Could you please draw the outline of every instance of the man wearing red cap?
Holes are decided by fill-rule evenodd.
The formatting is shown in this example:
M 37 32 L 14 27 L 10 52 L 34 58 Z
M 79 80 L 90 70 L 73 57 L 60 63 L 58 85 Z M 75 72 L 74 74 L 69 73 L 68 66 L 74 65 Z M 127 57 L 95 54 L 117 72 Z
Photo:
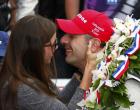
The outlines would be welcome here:
M 61 38 L 61 42 L 65 47 L 66 59 L 65 57 L 66 62 L 78 68 L 80 73 L 84 73 L 85 69 L 85 65 L 87 64 L 87 60 L 86 58 L 88 47 L 89 41 L 91 41 L 92 42 L 91 49 L 93 53 L 99 52 L 102 48 L 101 46 L 102 42 L 105 42 L 109 40 L 113 32 L 112 27 L 112 21 L 105 15 L 99 12 L 92 10 L 84 10 L 73 19 L 71 20 L 57 19 L 56 21 L 58 25 L 58 27 L 66 33 L 68 33 Z M 89 85 L 81 85 L 81 87 L 85 87 L 82 89 L 88 89 Z M 87 77 L 89 83 L 91 83 L 91 74 L 88 79 Z M 95 59 L 94 61 L 93 59 L 93 63 L 96 63 Z M 83 82 L 86 80 L 82 79 Z M 82 74 L 78 74 L 81 76 L 82 76 Z
M 109 40 L 113 32 L 112 27 L 112 22 L 105 14 L 92 10 L 84 10 L 73 19 L 71 20 L 58 19 L 56 20 L 59 28 L 65 32 L 66 33 L 68 33 L 62 37 L 61 42 L 63 44 L 64 44 L 66 52 L 66 60 L 69 64 L 73 65 L 78 68 L 79 68 L 82 73 L 83 73 L 85 67 L 86 61 L 86 53 L 88 44 L 90 39 L 92 38 L 93 40 L 92 48 L 93 52 L 100 51 L 98 50 L 102 49 L 101 45 L 102 43 L 100 42 L 105 42 Z
M 108 41 L 113 33 L 112 27 L 113 25 L 112 21 L 104 14 L 93 10 L 84 10 L 74 18 L 71 20 L 58 19 L 56 20 L 59 28 L 65 32 L 66 33 L 68 33 L 62 37 L 61 42 L 63 44 L 64 44 L 66 52 L 66 62 L 78 68 L 81 73 L 84 73 L 86 62 L 86 57 L 89 41 L 91 41 L 92 42 L 91 49 L 93 53 L 99 52 L 102 48 L 101 44 Z M 133 76 L 133 78 L 131 77 L 126 83 L 126 85 L 128 89 L 128 93 L 131 94 L 133 89 L 131 89 L 132 85 L 133 85 L 136 90 L 135 91 L 136 95 L 140 89 L 140 87 L 136 86 L 138 85 L 138 80 L 137 82 Z M 138 102 L 139 99 L 137 97 L 133 97 L 134 100 Z M 133 108 L 139 109 L 137 108 L 139 108 L 136 103 Z M 95 60 L 92 62 L 96 62 Z M 82 80 L 83 82 L 83 79 Z

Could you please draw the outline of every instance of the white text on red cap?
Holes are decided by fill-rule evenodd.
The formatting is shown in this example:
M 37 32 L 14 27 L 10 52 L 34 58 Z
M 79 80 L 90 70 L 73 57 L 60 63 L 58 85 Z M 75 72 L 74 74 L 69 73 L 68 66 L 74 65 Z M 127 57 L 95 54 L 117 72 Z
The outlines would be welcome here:
M 80 14 L 76 15 L 80 18 L 83 23 L 86 23 L 88 21 Z
M 100 31 L 104 32 L 104 29 L 99 26 L 95 23 L 93 21 L 92 25 L 96 28 L 92 29 L 92 33 L 98 36 Z

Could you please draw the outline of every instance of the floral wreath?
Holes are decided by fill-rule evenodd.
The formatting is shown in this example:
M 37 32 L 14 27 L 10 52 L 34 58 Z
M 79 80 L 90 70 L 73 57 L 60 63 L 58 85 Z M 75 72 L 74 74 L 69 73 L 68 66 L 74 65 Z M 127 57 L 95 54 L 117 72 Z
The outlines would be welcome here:
M 92 79 L 92 83 L 89 89 L 85 92 L 83 100 L 78 103 L 77 105 L 83 108 L 81 109 L 84 110 L 119 110 L 120 106 L 122 108 L 131 108 L 129 107 L 133 105 L 133 102 L 129 99 L 126 86 L 125 87 L 125 82 L 127 78 L 127 74 L 129 73 L 134 74 L 139 74 L 140 68 L 140 34 L 140 20 L 137 20 L 129 16 L 127 16 L 124 21 L 120 19 L 116 18 L 114 18 L 115 27 L 113 27 L 114 33 L 111 37 L 111 38 L 107 43 L 105 48 L 106 48 L 105 52 L 99 53 L 97 60 L 100 60 L 100 62 L 97 66 L 96 70 L 92 71 L 93 75 Z

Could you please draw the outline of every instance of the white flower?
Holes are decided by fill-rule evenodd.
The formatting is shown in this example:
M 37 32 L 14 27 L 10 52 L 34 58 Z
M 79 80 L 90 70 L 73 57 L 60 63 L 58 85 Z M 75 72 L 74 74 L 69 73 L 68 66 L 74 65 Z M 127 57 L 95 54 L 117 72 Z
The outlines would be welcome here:
M 119 61 L 123 61 L 127 58 L 125 57 L 127 56 L 121 55 L 117 58 L 115 58 Z
M 85 106 L 86 102 L 83 98 L 79 103 L 77 103 L 78 106 L 83 107 Z
M 93 88 L 90 88 L 90 93 L 85 100 L 83 99 L 78 103 L 77 104 L 78 106 L 83 107 L 87 104 L 86 103 L 90 101 L 91 102 L 95 102 L 96 100 L 96 91 L 93 91 Z
M 113 28 L 114 33 L 120 35 L 121 34 L 121 30 L 116 29 L 118 28 L 113 27 L 112 30 Z
M 86 103 L 87 101 L 94 102 L 95 102 L 96 98 L 96 91 L 92 91 L 92 93 L 91 91 L 89 95 L 86 99 Z
M 97 53 L 97 56 L 96 61 L 98 61 L 102 59 L 103 59 L 104 55 L 104 53 L 105 52 L 101 51 Z
M 105 82 L 105 86 L 106 85 L 109 87 L 113 87 L 112 80 L 106 80 Z
M 106 79 L 106 74 L 105 76 L 106 70 L 104 71 L 98 70 L 94 70 L 92 71 L 93 77 L 92 76 L 93 84 L 98 78 L 99 80 L 99 78 L 103 80 Z
M 124 48 L 122 47 L 118 47 L 118 56 L 120 56 L 120 54 Z
M 118 39 L 120 36 L 119 34 L 114 33 L 111 37 L 110 42 L 115 43 Z
M 123 33 L 127 36 L 131 34 L 131 32 L 129 28 L 124 28 L 124 30 L 122 30 L 122 34 Z
M 125 24 L 127 28 L 132 29 L 133 29 L 133 28 L 135 24 L 135 19 L 134 19 L 129 16 L 127 16 L 125 20 Z
M 116 24 L 116 28 L 122 32 L 123 32 L 123 30 L 127 27 L 123 24 Z
M 123 35 L 115 42 L 115 46 L 119 46 L 120 43 L 121 45 L 122 41 L 123 43 L 126 38 L 127 40 L 127 37 Z
M 112 59 L 114 59 L 118 56 L 117 52 L 118 51 L 114 49 L 114 51 L 113 49 L 111 53 Z
M 118 81 L 116 81 L 113 83 L 113 87 L 115 87 L 119 85 L 121 83 Z
M 106 77 L 104 73 L 102 73 L 98 75 L 98 78 L 102 79 L 106 79 Z
M 99 75 L 101 71 L 99 70 L 92 70 L 93 77 L 92 75 L 93 84 L 98 78 L 98 73 Z
M 113 19 L 115 24 L 120 24 L 121 22 L 121 25 L 124 21 L 118 18 L 115 18 Z

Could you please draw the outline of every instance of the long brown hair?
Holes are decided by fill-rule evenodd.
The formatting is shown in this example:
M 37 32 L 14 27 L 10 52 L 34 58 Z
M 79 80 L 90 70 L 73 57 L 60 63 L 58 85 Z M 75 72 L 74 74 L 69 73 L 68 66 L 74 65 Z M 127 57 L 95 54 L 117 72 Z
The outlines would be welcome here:
M 53 22 L 47 19 L 37 15 L 33 15 L 31 16 L 27 16 L 18 21 L 13 29 L 11 34 L 9 43 L 4 61 L 0 74 L 0 110 L 16 110 L 17 98 L 17 91 L 18 85 L 23 83 L 28 85 L 33 88 L 39 91 L 41 91 L 49 95 L 54 96 L 54 94 L 51 89 L 51 85 L 52 85 L 50 78 L 50 70 L 48 65 L 47 68 L 45 63 L 44 56 L 44 44 L 51 41 L 50 40 L 51 38 L 56 31 L 56 28 Z M 34 80 L 32 81 L 28 80 L 30 79 Z M 7 89 L 4 91 L 5 87 Z

